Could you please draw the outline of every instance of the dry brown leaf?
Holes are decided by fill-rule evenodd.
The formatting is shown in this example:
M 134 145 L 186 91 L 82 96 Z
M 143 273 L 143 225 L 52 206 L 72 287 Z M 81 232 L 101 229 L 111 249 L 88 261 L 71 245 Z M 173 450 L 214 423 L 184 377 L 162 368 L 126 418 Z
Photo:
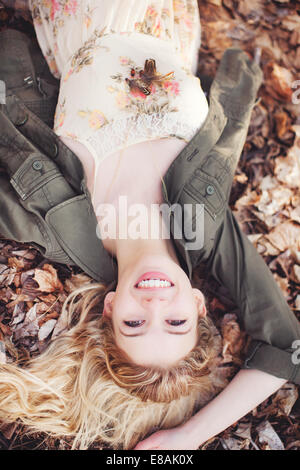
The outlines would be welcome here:
M 222 445 L 225 450 L 240 450 L 243 448 L 242 445 L 242 441 L 238 439 L 230 437 L 226 438 L 222 438 L 221 441 Z
M 34 306 L 30 308 L 26 314 L 24 322 L 20 323 L 15 327 L 14 332 L 14 336 L 16 340 L 30 336 L 31 336 L 35 337 L 39 329 L 38 322 L 36 317 L 36 313 L 37 307 L 35 303 Z
M 214 53 L 217 58 L 221 58 L 225 50 L 232 45 L 232 41 L 226 34 L 231 26 L 229 22 L 221 20 L 215 21 L 206 23 L 205 34 L 208 46 Z
M 24 260 L 21 258 L 14 257 L 10 257 L 9 259 L 8 257 L 8 263 L 9 267 L 14 268 L 16 268 L 16 270 L 23 270 L 25 266 Z
M 276 248 L 281 252 L 285 251 L 289 248 L 292 248 L 298 251 L 300 250 L 300 225 L 296 224 L 291 221 L 286 221 L 274 228 L 269 234 L 265 235 L 265 238 Z
M 243 331 L 242 333 L 237 322 L 237 318 L 235 314 L 225 314 L 222 321 L 221 326 L 223 341 L 223 349 L 222 354 L 224 358 L 228 354 L 236 355 L 241 352 L 241 351 L 244 346 L 245 335 Z
M 237 174 L 234 176 L 234 180 L 242 184 L 243 184 L 247 183 L 248 179 L 247 175 L 244 173 L 239 173 L 241 174 Z
M 262 234 L 251 234 L 247 235 L 247 237 L 251 242 L 254 246 L 258 246 L 257 245 L 258 240 L 262 237 Z
M 64 286 L 65 290 L 69 293 L 77 289 L 93 282 L 91 278 L 85 274 L 83 273 L 79 273 L 81 274 L 72 275 L 70 279 L 66 279 Z
M 6 351 L 5 344 L 0 338 L 0 364 L 4 364 L 7 362 Z
M 292 85 L 294 81 L 294 78 L 291 72 L 287 68 L 279 66 L 276 62 L 272 61 L 267 64 L 265 69 L 266 77 L 266 86 L 267 90 L 271 95 L 277 99 L 284 101 L 290 102 L 292 97 L 293 90 Z
M 290 128 L 291 124 L 290 123 L 290 118 L 289 118 L 287 113 L 282 111 L 277 113 L 276 113 L 274 117 L 275 118 L 277 135 L 278 135 L 279 138 L 282 138 Z
M 293 281 L 299 284 L 300 284 L 300 266 L 296 264 L 293 266 L 292 275 L 291 277 Z
M 49 309 L 49 305 L 47 303 L 43 302 L 38 302 L 36 303 L 37 307 L 37 315 L 41 315 L 48 311 Z
M 19 425 L 19 423 L 4 423 L 2 424 L 1 425 L 1 429 L 0 427 L 1 432 L 6 439 L 10 440 Z
M 0 329 L 2 332 L 4 336 L 10 336 L 11 334 L 11 330 L 9 326 L 5 324 L 3 324 L 0 320 Z
M 259 437 L 259 441 L 262 443 L 266 443 L 268 446 L 270 450 L 284 450 L 284 446 L 281 440 L 270 423 L 266 420 L 258 426 L 257 425 L 257 429 Z
M 58 321 L 54 319 L 50 319 L 44 323 L 40 328 L 38 332 L 38 337 L 39 341 L 42 341 L 46 339 L 50 334 L 53 330 L 57 322 Z
M 282 27 L 290 31 L 295 31 L 297 28 L 299 31 L 300 25 L 300 19 L 299 15 L 295 14 L 296 15 L 289 15 L 282 19 L 281 24 Z
M 300 206 L 298 206 L 298 207 L 289 211 L 289 215 L 292 220 L 300 224 Z
M 264 235 L 259 239 L 259 240 L 256 247 L 259 253 L 265 256 L 269 256 L 268 255 L 274 256 L 279 255 L 280 251 L 280 250 L 275 247 L 266 239 Z
M 221 6 L 222 4 L 222 0 L 208 0 L 208 3 L 210 3 L 217 6 Z
M 279 181 L 289 186 L 289 188 L 295 188 L 299 189 L 300 175 L 300 138 L 297 136 L 293 147 L 289 149 L 286 157 L 277 157 L 275 160 L 275 165 L 274 172 L 277 177 Z M 292 129 L 300 132 L 300 126 L 293 126 Z
M 49 306 L 47 310 L 50 312 L 46 313 L 46 315 L 42 315 L 40 319 L 39 317 L 39 325 L 40 327 L 49 320 L 52 319 L 58 320 L 56 319 L 59 317 L 59 313 L 55 310 L 53 311 L 49 311 L 49 308 Z M 51 310 L 51 307 L 50 309 Z
M 23 321 L 26 313 L 24 309 L 24 302 L 20 302 L 14 306 L 14 310 L 12 316 L 12 320 L 10 324 L 12 326 L 17 324 Z
M 267 32 L 262 32 L 256 39 L 256 46 L 257 46 L 261 47 L 264 53 L 269 58 L 278 62 L 281 60 L 283 54 L 281 49 L 278 45 L 278 43 L 272 40 L 269 33 Z
M 299 450 L 300 448 L 300 440 L 297 440 L 293 441 L 286 445 L 286 450 L 291 450 L 289 449 L 295 450 Z
M 283 209 L 287 205 L 290 203 L 293 194 L 292 190 L 286 187 L 282 186 L 278 186 L 270 190 L 263 190 L 260 199 L 254 204 L 259 210 L 263 214 L 267 216 L 275 214 Z M 263 221 L 265 219 L 261 216 Z
M 283 278 L 276 273 L 273 273 L 273 276 L 275 280 L 283 294 L 286 298 L 289 298 L 290 294 L 289 293 L 289 282 L 287 278 Z
M 297 386 L 291 383 L 287 383 L 282 386 L 273 399 L 273 404 L 276 409 L 277 414 L 283 414 L 289 416 L 290 413 L 295 403 L 298 398 L 298 393 Z M 278 407 L 280 411 L 277 410 Z
M 14 281 L 15 274 L 16 272 L 16 268 L 11 268 L 6 265 L 2 264 L 0 264 L 0 285 L 4 285 L 7 286 L 11 285 Z
M 295 301 L 295 308 L 300 311 L 300 294 L 298 294 Z
M 269 267 L 270 269 L 275 271 L 279 267 L 281 268 L 287 278 L 289 277 L 296 258 L 294 252 L 291 251 L 293 250 L 288 249 L 275 258 L 270 264 L 269 262 Z
M 58 319 L 52 334 L 51 338 L 53 339 L 59 335 L 63 332 L 68 329 L 67 313 L 61 313 Z
M 48 295 L 39 295 L 39 299 L 49 305 L 51 305 L 56 301 L 57 297 L 55 295 L 51 294 L 46 294 Z
M 58 278 L 56 269 L 50 264 L 45 264 L 42 269 L 35 269 L 34 280 L 38 283 L 40 291 L 45 292 L 63 291 L 63 286 Z

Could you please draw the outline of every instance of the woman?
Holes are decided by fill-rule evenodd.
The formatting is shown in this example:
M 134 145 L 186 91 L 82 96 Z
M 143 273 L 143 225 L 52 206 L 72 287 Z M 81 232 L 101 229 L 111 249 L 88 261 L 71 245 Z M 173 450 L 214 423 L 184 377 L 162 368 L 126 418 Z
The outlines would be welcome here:
M 136 448 L 194 448 L 241 417 L 274 392 L 288 379 L 299 380 L 298 368 L 290 362 L 291 343 L 299 336 L 299 327 L 262 260 L 239 230 L 226 203 L 233 173 L 243 146 L 256 93 L 260 81 L 259 68 L 239 51 L 229 51 L 222 63 L 211 92 L 209 109 L 198 79 L 195 75 L 200 37 L 200 25 L 196 1 L 152 2 L 96 2 L 30 2 L 39 41 L 52 73 L 61 79 L 61 83 L 54 128 L 62 141 L 78 156 L 83 165 L 95 213 L 99 216 L 99 236 L 106 251 L 118 261 L 118 286 L 91 285 L 71 295 L 69 308 L 63 311 L 69 318 L 69 331 L 57 338 L 41 356 L 31 361 L 23 370 L 3 365 L 0 377 L 0 418 L 7 421 L 21 420 L 33 428 L 75 437 L 74 445 L 84 447 L 96 439 L 128 448 L 158 427 L 179 427 L 156 433 Z M 191 418 L 192 414 L 209 400 L 219 389 L 213 381 L 213 361 L 218 351 L 213 328 L 207 317 L 203 293 L 191 287 L 191 267 L 204 262 L 212 274 L 226 286 L 238 304 L 245 329 L 255 340 L 245 365 L 253 370 L 241 370 L 221 394 Z M 203 201 L 206 210 L 192 219 L 192 214 L 176 214 L 168 220 L 152 204 L 179 202 L 179 207 Z M 139 228 L 130 233 L 130 214 L 120 204 L 120 196 L 125 196 L 129 208 L 138 203 L 144 210 L 140 223 L 150 220 L 155 238 L 147 225 L 144 238 L 136 238 Z M 187 244 L 183 235 L 176 239 L 174 230 L 185 225 L 190 231 L 196 223 L 196 243 Z M 21 174 L 28 178 L 31 171 L 44 178 L 42 167 L 49 163 L 36 157 Z M 57 234 L 61 246 L 66 247 L 61 220 Z M 58 196 L 45 187 L 43 197 L 49 201 Z M 25 122 L 22 132 L 33 141 L 34 135 Z M 203 224 L 197 225 L 198 220 L 205 222 L 204 238 L 197 239 Z M 52 227 L 54 203 L 46 218 Z M 9 102 L 6 111 L 9 120 L 14 119 Z M 170 228 L 172 236 L 164 238 L 163 228 Z M 12 174 L 13 186 L 18 189 L 20 181 Z M 22 191 L 24 202 L 33 195 Z M 103 316 L 99 319 L 99 306 L 103 303 Z M 180 170 L 184 171 L 184 180 L 180 179 Z

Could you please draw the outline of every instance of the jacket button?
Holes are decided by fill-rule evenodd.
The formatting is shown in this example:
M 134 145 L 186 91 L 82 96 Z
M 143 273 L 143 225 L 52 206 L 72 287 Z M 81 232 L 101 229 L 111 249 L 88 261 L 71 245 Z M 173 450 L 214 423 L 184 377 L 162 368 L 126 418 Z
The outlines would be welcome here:
M 32 165 L 33 169 L 37 171 L 42 169 L 43 167 L 43 166 L 42 162 L 37 160 L 38 161 L 34 161 Z
M 209 196 L 210 195 L 214 194 L 215 190 L 214 186 L 210 185 L 209 184 L 206 188 L 206 192 Z
M 23 119 L 21 119 L 15 123 L 16 126 L 20 126 L 24 125 L 27 121 L 28 119 L 28 115 L 25 115 Z
M 58 147 L 56 143 L 54 143 L 53 148 L 54 152 L 53 150 L 53 158 L 56 158 L 58 154 Z

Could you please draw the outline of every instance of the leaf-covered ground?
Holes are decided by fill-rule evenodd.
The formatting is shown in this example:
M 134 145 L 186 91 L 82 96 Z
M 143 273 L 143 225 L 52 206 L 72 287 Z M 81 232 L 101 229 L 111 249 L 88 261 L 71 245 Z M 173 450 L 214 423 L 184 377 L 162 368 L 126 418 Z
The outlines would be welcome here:
M 300 318 L 300 95 L 300 84 L 295 81 L 300 79 L 300 1 L 238 0 L 199 1 L 203 33 L 198 73 L 213 76 L 224 50 L 231 45 L 237 45 L 252 55 L 256 46 L 261 48 L 261 63 L 264 73 L 264 81 L 259 93 L 261 100 L 254 109 L 246 144 L 236 173 L 231 195 L 230 204 L 242 228 L 264 258 L 296 316 Z M 46 347 L 49 339 L 55 337 L 65 326 L 60 314 L 62 303 L 70 291 L 91 279 L 75 268 L 54 264 L 44 259 L 34 248 L 8 240 L 0 240 L 0 362 L 11 362 L 18 356 L 25 357 L 37 355 Z M 287 382 L 279 391 L 242 419 L 203 445 L 202 449 L 264 450 L 271 449 L 300 449 L 300 403 L 298 397 L 299 387 Z M 229 379 L 236 373 L 243 361 L 249 339 L 239 328 L 236 308 L 228 299 L 224 290 L 211 279 L 204 281 L 200 271 L 195 273 L 195 284 L 204 290 L 209 302 L 210 312 L 222 337 L 222 350 L 219 360 L 219 373 Z M 5 426 L 0 433 L 0 449 L 70 449 L 70 442 L 63 439 L 53 439 L 41 434 L 28 437 L 21 425 Z M 0 2 L 0 28 L 13 27 L 34 36 L 29 13 L 6 7 L 22 5 L 22 1 Z

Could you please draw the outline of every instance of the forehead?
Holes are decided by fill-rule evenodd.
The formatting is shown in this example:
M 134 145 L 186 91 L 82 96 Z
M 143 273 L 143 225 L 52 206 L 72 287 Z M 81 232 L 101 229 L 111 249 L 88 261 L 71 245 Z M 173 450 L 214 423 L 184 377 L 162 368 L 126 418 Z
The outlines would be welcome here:
M 118 347 L 123 350 L 133 363 L 146 366 L 156 366 L 165 367 L 175 365 L 178 361 L 182 359 L 196 346 L 197 340 L 197 327 L 196 323 L 188 334 L 184 335 L 176 335 L 170 334 L 164 331 L 153 334 L 150 332 L 141 336 L 125 337 L 120 334 L 121 333 L 116 334 L 116 342 Z

